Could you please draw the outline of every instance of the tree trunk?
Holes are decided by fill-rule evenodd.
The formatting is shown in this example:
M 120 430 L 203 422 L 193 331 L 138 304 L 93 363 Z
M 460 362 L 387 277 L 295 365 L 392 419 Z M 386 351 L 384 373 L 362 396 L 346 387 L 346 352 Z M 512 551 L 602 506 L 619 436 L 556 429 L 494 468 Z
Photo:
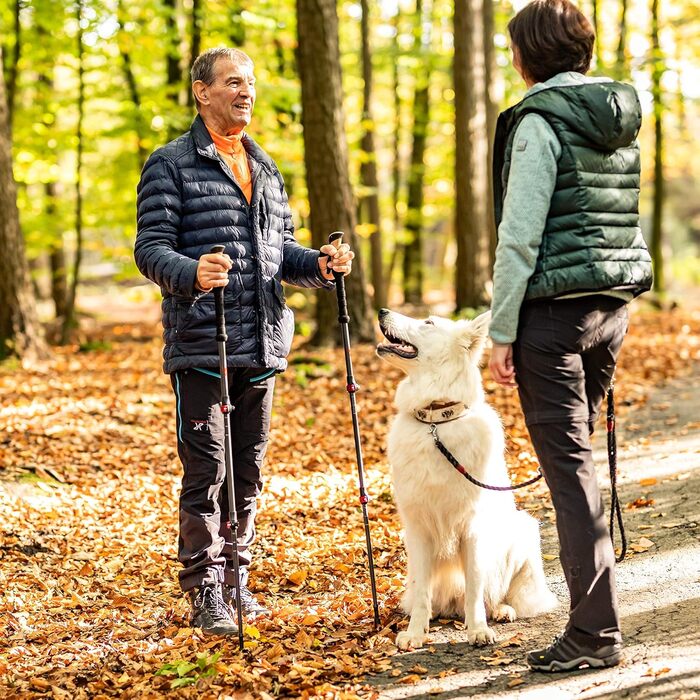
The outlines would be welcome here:
M 493 213 L 489 209 L 490 172 L 488 167 L 489 153 L 486 96 L 488 92 L 486 67 L 484 61 L 484 37 L 482 0 L 456 0 L 454 12 L 454 34 L 455 38 L 453 71 L 455 96 L 455 133 L 456 143 L 455 172 L 456 203 L 455 212 L 455 231 L 457 247 L 456 288 L 456 310 L 479 307 L 486 303 L 486 286 L 489 257 L 489 234 Z
M 229 37 L 232 48 L 242 48 L 246 40 L 246 30 L 242 15 L 243 9 L 243 3 L 239 0 L 233 0 L 229 5 L 231 12 L 229 26 Z
M 594 47 L 596 61 L 595 65 L 595 69 L 597 72 L 601 72 L 603 68 L 602 53 L 602 47 L 601 38 L 599 34 L 600 23 L 599 2 L 601 0 L 592 0 L 592 23 L 595 36 L 595 49 Z
M 661 82 L 664 71 L 664 62 L 659 39 L 659 0 L 651 0 L 652 75 L 652 86 L 655 144 L 654 171 L 653 210 L 652 215 L 651 252 L 654 271 L 654 290 L 661 294 L 665 293 L 666 287 L 663 253 L 664 236 L 663 231 L 664 179 L 663 167 L 664 163 L 663 116 L 664 109 Z
M 179 130 L 177 125 L 179 112 L 180 96 L 182 85 L 182 76 L 180 66 L 179 31 L 177 24 L 177 0 L 163 0 L 165 16 L 166 32 L 165 42 L 166 48 L 166 94 L 173 106 L 173 114 L 168 115 L 167 120 L 168 124 L 167 133 L 168 140 L 171 140 L 177 136 Z
M 83 0 L 78 0 L 76 8 L 77 18 L 78 88 L 76 138 L 77 147 L 76 160 L 76 174 L 75 189 L 76 193 L 75 208 L 75 224 L 76 238 L 68 303 L 63 320 L 60 343 L 65 344 L 69 342 L 71 331 L 77 327 L 76 302 L 83 248 L 82 223 L 82 192 L 83 140 L 84 98 L 85 83 L 84 76 L 84 58 L 83 31 L 81 24 L 83 9 Z
M 355 212 L 348 170 L 348 157 L 345 133 L 338 37 L 338 23 L 335 0 L 297 0 L 298 64 L 301 88 L 306 175 L 310 212 L 310 223 L 313 245 L 317 248 L 327 242 L 328 235 L 335 230 L 343 230 L 356 255 L 352 273 L 346 280 L 350 318 L 350 330 L 354 337 L 369 341 L 374 337 L 359 248 L 354 232 L 355 224 Z M 317 327 L 311 343 L 318 345 L 338 344 L 336 296 L 320 289 L 317 294 L 316 317 Z
M 621 0 L 621 11 L 619 29 L 619 37 L 616 55 L 616 77 L 621 80 L 627 77 L 628 72 L 627 57 L 627 20 L 628 0 Z
M 361 0 L 362 14 L 361 26 L 362 40 L 363 105 L 362 120 L 364 131 L 361 143 L 363 154 L 360 170 L 360 181 L 366 193 L 360 201 L 360 210 L 363 222 L 367 223 L 373 228 L 370 237 L 371 263 L 371 279 L 374 291 L 373 298 L 374 309 L 386 307 L 386 293 L 384 277 L 382 236 L 381 230 L 376 155 L 374 141 L 374 124 L 371 101 L 372 97 L 372 64 L 369 31 L 369 0 Z
M 44 184 L 44 208 L 49 225 L 48 236 L 48 256 L 50 279 L 50 290 L 56 318 L 61 319 L 65 317 L 68 306 L 68 287 L 65 248 L 61 223 L 57 218 L 58 189 L 56 179 L 51 179 Z M 41 105 L 44 116 L 43 122 L 49 130 L 56 122 L 56 108 L 54 101 L 56 87 L 54 78 L 55 60 L 53 52 L 46 51 L 46 62 L 37 63 L 37 83 L 39 87 L 35 98 Z M 36 29 L 40 44 L 47 44 L 51 38 L 51 22 L 54 18 L 47 18 L 42 22 L 36 16 Z M 46 147 L 53 163 L 58 159 L 56 147 Z
M 21 18 L 22 0 L 15 0 L 13 7 L 13 18 L 14 40 L 10 61 L 7 71 L 6 102 L 7 100 L 8 120 L 9 128 L 11 133 L 13 123 L 18 73 L 18 66 L 21 55 L 22 40 L 21 31 Z
M 123 0 L 117 2 L 118 42 L 122 63 L 123 74 L 134 109 L 134 114 L 139 170 L 142 168 L 148 156 L 148 151 L 145 144 L 147 131 L 141 111 L 141 100 L 135 76 L 132 69 L 131 58 L 128 46 L 129 36 L 124 32 L 125 17 Z
M 430 45 L 430 32 L 423 30 L 424 26 L 430 26 L 431 18 L 431 8 L 424 9 L 422 0 L 416 0 L 416 25 L 414 30 L 415 46 L 420 46 L 420 54 L 423 64 L 417 73 L 413 109 L 414 119 L 412 135 L 412 148 L 408 181 L 407 210 L 406 225 L 407 239 L 403 249 L 403 287 L 404 303 L 422 304 L 423 290 L 423 268 L 422 251 L 423 207 L 424 158 L 429 120 L 429 88 L 431 68 Z
M 187 93 L 187 105 L 194 108 L 194 96 L 191 87 L 190 71 L 194 62 L 201 51 L 201 43 L 203 15 L 202 0 L 192 0 L 191 19 L 191 38 L 190 55 L 188 75 L 186 77 L 186 82 L 188 86 Z
M 483 16 L 484 74 L 484 92 L 487 126 L 487 152 L 486 177 L 488 190 L 486 212 L 486 219 L 488 242 L 488 269 L 486 277 L 491 279 L 495 260 L 495 256 L 497 244 L 497 233 L 494 214 L 494 197 L 492 175 L 493 148 L 498 111 L 498 107 L 493 95 L 494 76 L 497 72 L 494 45 L 495 22 L 494 17 L 494 0 L 483 0 L 482 12 Z
M 393 59 L 394 119 L 394 125 L 392 149 L 392 194 L 393 216 L 393 248 L 385 277 L 385 287 L 388 295 L 391 289 L 394 270 L 401 250 L 400 240 L 401 222 L 399 207 L 402 183 L 401 152 L 401 135 L 402 127 L 401 98 L 399 92 L 400 81 L 399 58 L 401 51 L 398 39 L 401 13 L 399 5 L 393 22 L 395 31 L 393 45 L 394 52 Z
M 12 142 L 8 119 L 7 97 L 5 90 L 4 74 L 0 70 L 0 249 L 2 253 L 0 257 L 0 360 L 12 355 L 29 362 L 45 357 L 48 353 L 42 329 L 38 319 L 25 252 L 24 242 L 20 228 L 16 186 L 12 168 Z

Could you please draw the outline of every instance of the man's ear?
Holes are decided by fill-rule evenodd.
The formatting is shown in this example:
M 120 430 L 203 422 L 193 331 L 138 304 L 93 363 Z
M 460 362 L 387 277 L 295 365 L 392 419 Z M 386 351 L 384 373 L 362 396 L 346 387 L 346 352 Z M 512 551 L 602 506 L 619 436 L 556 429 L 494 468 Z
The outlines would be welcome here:
M 209 86 L 201 80 L 196 80 L 192 85 L 193 92 L 197 99 L 200 104 L 209 104 L 208 88 Z

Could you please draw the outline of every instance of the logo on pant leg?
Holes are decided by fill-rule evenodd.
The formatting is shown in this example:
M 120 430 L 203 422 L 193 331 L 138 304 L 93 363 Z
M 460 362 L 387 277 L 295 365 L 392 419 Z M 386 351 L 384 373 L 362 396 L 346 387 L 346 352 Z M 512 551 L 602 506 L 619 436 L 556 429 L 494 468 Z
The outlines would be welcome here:
M 189 422 L 191 422 L 193 431 L 197 432 L 208 433 L 210 432 L 209 425 L 207 420 L 193 419 Z

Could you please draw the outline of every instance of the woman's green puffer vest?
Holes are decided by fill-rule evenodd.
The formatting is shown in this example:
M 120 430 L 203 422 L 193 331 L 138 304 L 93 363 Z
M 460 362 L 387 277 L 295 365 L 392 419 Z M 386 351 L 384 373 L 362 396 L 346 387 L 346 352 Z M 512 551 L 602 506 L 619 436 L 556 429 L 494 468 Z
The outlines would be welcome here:
M 637 295 L 651 288 L 652 280 L 651 260 L 639 224 L 638 202 L 640 179 L 640 156 L 636 139 L 641 123 L 641 109 L 635 90 L 629 85 L 611 81 L 545 89 L 531 95 L 499 116 L 494 151 L 494 184 L 496 224 L 500 224 L 503 202 L 506 191 L 514 136 L 520 120 L 528 113 L 536 113 L 546 119 L 558 138 L 562 147 L 556 183 L 535 269 L 527 288 L 525 300 L 551 298 L 572 293 L 610 290 L 627 290 Z

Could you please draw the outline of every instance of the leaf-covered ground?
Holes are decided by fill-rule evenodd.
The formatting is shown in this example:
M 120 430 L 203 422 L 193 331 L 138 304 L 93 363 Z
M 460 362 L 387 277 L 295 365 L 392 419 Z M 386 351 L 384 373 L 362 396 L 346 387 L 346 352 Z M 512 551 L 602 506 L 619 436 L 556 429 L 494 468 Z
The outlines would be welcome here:
M 374 632 L 343 360 L 341 351 L 295 352 L 296 363 L 278 381 L 272 433 L 251 584 L 274 610 L 274 615 L 247 628 L 245 653 L 238 652 L 237 642 L 202 636 L 187 626 L 188 606 L 178 589 L 176 551 L 179 466 L 175 452 L 174 405 L 168 380 L 161 372 L 161 341 L 156 329 L 137 324 L 103 327 L 90 347 L 57 350 L 52 362 L 34 371 L 0 368 L 0 667 L 3 698 L 152 698 L 170 695 L 204 698 L 289 696 L 330 698 L 372 694 L 360 681 L 363 674 L 392 670 L 395 631 L 406 623 L 398 609 L 405 565 L 398 519 L 392 501 L 384 444 L 398 374 L 375 357 L 372 346 L 353 347 L 355 374 L 363 389 L 358 396 L 368 488 L 373 498 L 369 506 L 382 629 Z M 630 421 L 651 387 L 685 371 L 700 358 L 700 314 L 678 309 L 664 313 L 635 310 L 618 373 L 618 401 L 621 417 Z M 530 476 L 536 467 L 515 394 L 495 386 L 484 373 L 488 397 L 502 415 L 508 437 L 508 460 L 514 481 Z M 531 489 L 522 504 L 540 517 L 552 517 L 545 487 Z

